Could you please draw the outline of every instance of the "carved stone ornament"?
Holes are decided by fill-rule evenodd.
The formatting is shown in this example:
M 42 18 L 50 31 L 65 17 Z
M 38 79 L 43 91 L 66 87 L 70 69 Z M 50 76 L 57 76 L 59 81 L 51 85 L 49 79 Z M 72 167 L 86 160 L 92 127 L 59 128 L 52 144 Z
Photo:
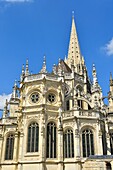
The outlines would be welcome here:
M 79 135 L 79 130 L 77 129 L 75 129 L 75 135 Z

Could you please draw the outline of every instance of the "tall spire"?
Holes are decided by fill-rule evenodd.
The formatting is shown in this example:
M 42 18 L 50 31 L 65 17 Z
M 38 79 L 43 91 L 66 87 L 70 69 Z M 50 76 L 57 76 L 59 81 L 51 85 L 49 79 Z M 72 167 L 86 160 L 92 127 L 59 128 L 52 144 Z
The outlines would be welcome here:
M 75 67 L 75 72 L 79 73 L 79 71 L 78 67 L 80 64 L 82 59 L 81 55 L 80 50 L 78 39 L 76 28 L 74 18 L 74 10 L 72 13 L 72 24 L 70 37 L 70 41 L 69 45 L 68 54 L 67 62 L 66 62 L 71 69 L 71 65 L 74 65 Z
M 43 61 L 43 65 L 41 70 L 40 73 L 47 73 L 46 66 L 46 57 L 44 55 Z

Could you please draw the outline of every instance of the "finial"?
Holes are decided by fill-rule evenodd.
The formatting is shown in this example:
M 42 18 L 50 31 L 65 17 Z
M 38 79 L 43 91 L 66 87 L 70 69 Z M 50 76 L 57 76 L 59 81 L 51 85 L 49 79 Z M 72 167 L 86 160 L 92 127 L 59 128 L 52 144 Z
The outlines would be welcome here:
M 13 99 L 14 97 L 14 99 L 18 97 L 17 86 L 17 80 L 15 80 L 13 88 L 12 97 Z
M 57 74 L 56 67 L 55 63 L 54 65 L 53 63 L 53 73 L 56 74 Z
M 4 106 L 3 118 L 5 118 L 7 116 L 8 112 L 8 101 L 7 98 Z
M 28 58 L 26 61 L 26 66 L 25 75 L 28 76 L 29 74 L 29 67 Z
M 74 19 L 74 11 L 72 11 L 72 19 Z
M 46 56 L 44 54 L 43 61 L 43 65 L 41 70 L 40 73 L 47 73 L 46 66 Z
M 20 77 L 20 81 L 22 82 L 24 78 L 25 74 L 24 63 L 22 66 L 22 73 Z
M 110 81 L 112 81 L 112 73 L 110 71 Z
M 59 65 L 61 61 L 61 60 L 59 57 Z
M 112 73 L 110 71 L 110 86 L 113 86 L 113 82 Z
M 22 66 L 22 74 L 26 73 L 25 72 L 24 67 L 24 63 Z
M 93 62 L 93 68 L 92 72 L 93 78 L 93 85 L 99 84 L 98 83 L 97 76 L 95 65 Z
M 93 70 L 95 70 L 95 64 L 93 62 Z
M 14 87 L 17 87 L 17 80 L 15 80 Z

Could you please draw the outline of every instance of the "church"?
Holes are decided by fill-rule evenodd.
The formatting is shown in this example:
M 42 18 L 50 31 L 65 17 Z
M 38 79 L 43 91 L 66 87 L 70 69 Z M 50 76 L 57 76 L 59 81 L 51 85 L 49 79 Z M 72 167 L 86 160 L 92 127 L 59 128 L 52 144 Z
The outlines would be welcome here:
M 46 68 L 46 58 L 44 57 L 42 68 L 38 74 L 30 74 L 28 59 L 25 67 L 22 67 L 22 72 L 20 76 L 19 85 L 15 82 L 10 100 L 5 103 L 2 117 L 0 120 L 0 170 L 113 170 L 113 79 L 111 74 L 110 76 L 108 96 L 104 97 L 100 85 L 99 85 L 95 66 L 93 63 L 92 72 L 92 82 L 89 78 L 87 68 L 85 64 L 84 58 L 81 53 L 74 18 L 72 15 L 72 23 L 70 35 L 70 39 L 68 53 L 64 60 L 59 58 L 58 64 L 54 65 L 51 73 L 48 72 Z M 108 106 L 104 102 L 104 98 L 108 98 Z

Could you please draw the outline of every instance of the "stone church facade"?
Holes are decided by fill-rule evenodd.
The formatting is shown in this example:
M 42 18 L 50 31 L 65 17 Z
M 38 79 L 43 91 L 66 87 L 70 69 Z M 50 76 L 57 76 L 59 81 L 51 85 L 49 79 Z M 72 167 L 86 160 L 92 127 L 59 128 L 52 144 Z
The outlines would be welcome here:
M 113 82 L 112 75 L 110 75 L 110 89 L 107 97 L 109 102 L 107 106 L 104 103 L 104 99 L 101 88 L 98 82 L 95 65 L 93 65 L 92 74 L 92 83 L 88 77 L 87 68 L 83 57 L 81 54 L 74 19 L 72 16 L 72 23 L 69 46 L 68 55 L 64 60 L 59 60 L 58 65 L 54 65 L 53 68 L 52 73 L 48 73 L 46 69 L 46 59 L 44 58 L 42 69 L 38 74 L 30 74 L 28 60 L 26 62 L 26 67 L 22 66 L 22 72 L 19 85 L 15 82 L 13 89 L 12 95 L 9 102 L 6 100 L 2 118 L 0 120 L 0 170 L 109 170 L 113 169 L 113 91 Z

